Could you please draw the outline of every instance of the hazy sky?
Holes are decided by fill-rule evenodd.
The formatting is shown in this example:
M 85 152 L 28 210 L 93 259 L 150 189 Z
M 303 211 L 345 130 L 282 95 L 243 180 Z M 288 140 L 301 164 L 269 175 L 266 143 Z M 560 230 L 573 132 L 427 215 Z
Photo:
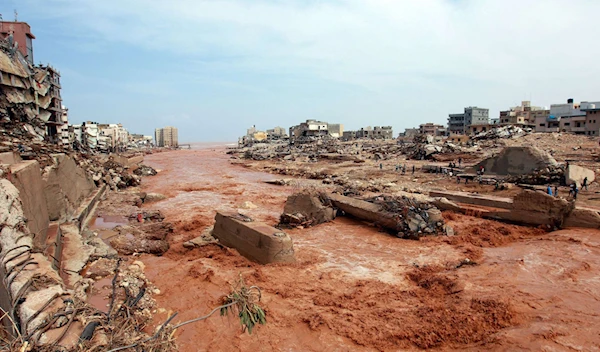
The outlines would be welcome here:
M 497 117 L 500 110 L 530 99 L 534 105 L 548 106 L 571 97 L 577 100 L 600 100 L 600 55 L 598 19 L 600 0 L 186 0 L 2 0 L 0 8 L 4 20 L 14 20 L 13 10 L 18 9 L 19 20 L 29 22 L 35 35 L 34 58 L 36 62 L 50 63 L 61 71 L 63 99 L 73 121 L 122 122 L 133 133 L 152 134 L 155 127 L 172 125 L 179 128 L 180 141 L 235 141 L 252 124 L 264 130 L 279 125 L 286 128 L 310 117 L 344 125 L 346 130 L 375 125 L 392 125 L 395 133 L 424 122 L 446 123 L 448 113 L 456 113 L 471 105 L 490 108 L 490 116 Z

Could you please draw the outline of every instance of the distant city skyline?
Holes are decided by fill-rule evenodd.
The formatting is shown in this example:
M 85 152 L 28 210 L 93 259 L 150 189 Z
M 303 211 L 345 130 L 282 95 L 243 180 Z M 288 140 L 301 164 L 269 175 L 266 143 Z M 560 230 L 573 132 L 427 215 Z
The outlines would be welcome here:
M 3 20 L 13 20 L 16 8 L 19 21 L 28 22 L 36 38 L 33 42 L 35 63 L 50 63 L 60 71 L 63 103 L 68 109 L 71 122 L 123 123 L 131 133 L 153 135 L 155 127 L 172 126 L 179 128 L 179 142 L 236 141 L 252 124 L 263 130 L 279 126 L 287 128 L 309 119 L 341 123 L 347 131 L 367 126 L 392 126 L 395 133 L 428 122 L 446 125 L 448 114 L 462 111 L 465 106 L 476 106 L 490 109 L 490 118 L 497 118 L 500 112 L 527 100 L 538 106 L 565 103 L 569 97 L 582 102 L 600 100 L 599 68 L 596 62 L 600 49 L 596 44 L 595 16 L 600 10 L 600 2 L 555 0 L 522 1 L 470 0 L 387 1 L 383 0 L 311 1 L 290 0 L 285 2 L 228 0 L 216 1 L 181 0 L 168 2 L 155 0 L 101 1 L 60 0 L 6 0 L 0 6 Z

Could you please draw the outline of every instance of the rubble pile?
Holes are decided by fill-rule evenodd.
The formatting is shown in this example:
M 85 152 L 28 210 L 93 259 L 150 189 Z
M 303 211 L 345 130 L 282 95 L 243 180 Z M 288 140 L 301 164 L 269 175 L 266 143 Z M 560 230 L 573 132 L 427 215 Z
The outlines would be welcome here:
M 157 173 L 157 171 L 153 168 L 152 167 L 141 164 L 133 171 L 135 175 L 142 176 L 155 176 Z
M 488 140 L 514 138 L 518 138 L 531 133 L 534 131 L 530 128 L 523 128 L 516 126 L 510 125 L 508 126 L 503 126 L 491 129 L 491 130 L 478 133 L 470 138 L 474 140 Z
M 410 238 L 414 239 L 426 235 L 447 234 L 448 229 L 444 224 L 444 220 L 441 212 L 438 208 L 431 204 L 426 202 L 422 202 L 406 196 L 396 197 L 384 195 L 380 195 L 366 200 L 371 203 L 379 205 L 383 211 L 393 214 L 396 220 L 396 226 L 397 236 L 403 238 Z
M 399 144 L 394 141 L 366 140 L 341 141 L 335 139 L 317 140 L 313 143 L 293 144 L 258 144 L 253 146 L 229 150 L 228 154 L 233 155 L 233 158 L 240 158 L 257 161 L 272 160 L 310 162 L 316 162 L 321 160 L 342 161 L 352 161 L 356 163 L 361 163 L 367 160 L 381 161 L 386 160 L 392 160 L 404 154 L 408 159 L 419 160 L 431 159 L 442 160 L 454 160 L 461 156 L 465 159 L 470 159 L 469 154 L 478 154 L 478 146 L 464 147 L 448 142 L 439 142 L 429 135 L 416 135 L 412 143 L 404 143 Z
M 508 176 L 503 179 L 505 183 L 506 182 L 518 184 L 539 185 L 556 184 L 565 185 L 565 171 L 563 167 L 555 166 L 549 166 L 542 169 L 536 169 L 529 173 L 528 174 Z

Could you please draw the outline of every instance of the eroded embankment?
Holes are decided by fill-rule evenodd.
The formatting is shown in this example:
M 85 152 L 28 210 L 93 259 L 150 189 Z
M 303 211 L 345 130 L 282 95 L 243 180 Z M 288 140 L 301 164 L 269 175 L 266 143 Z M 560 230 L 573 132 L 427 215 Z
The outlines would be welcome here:
M 171 249 L 161 257 L 142 255 L 148 277 L 161 289 L 156 301 L 167 311 L 179 311 L 181 319 L 193 318 L 219 304 L 219 300 L 241 272 L 251 284 L 262 287 L 268 322 L 251 336 L 241 333 L 235 320 L 216 318 L 202 322 L 202 327 L 185 327 L 179 332 L 178 343 L 181 351 L 208 349 L 216 351 L 343 350 L 387 350 L 436 347 L 444 349 L 536 349 L 578 346 L 590 349 L 597 345 L 597 335 L 587 327 L 599 324 L 600 309 L 595 292 L 600 292 L 596 270 L 600 265 L 596 230 L 567 230 L 553 233 L 449 213 L 443 214 L 456 233 L 453 237 L 433 237 L 417 241 L 401 240 L 379 232 L 366 224 L 343 218 L 313 228 L 291 230 L 298 263 L 260 266 L 242 257 L 235 251 L 211 245 L 189 251 L 181 244 L 197 235 L 212 224 L 215 210 L 238 209 L 256 219 L 275 224 L 292 187 L 269 186 L 260 182 L 272 177 L 231 166 L 221 151 L 199 150 L 149 156 L 145 162 L 162 171 L 144 185 L 144 190 L 168 194 L 169 198 L 154 204 L 176 225 L 175 235 L 170 238 Z M 258 209 L 241 209 L 245 201 L 254 202 Z

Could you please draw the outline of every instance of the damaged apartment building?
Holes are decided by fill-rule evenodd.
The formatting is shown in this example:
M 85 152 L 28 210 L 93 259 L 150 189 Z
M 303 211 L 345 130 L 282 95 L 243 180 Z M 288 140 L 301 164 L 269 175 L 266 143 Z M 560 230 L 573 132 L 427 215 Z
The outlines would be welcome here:
M 298 125 L 290 127 L 289 132 L 290 144 L 300 143 L 317 139 L 328 138 L 339 138 L 343 137 L 343 124 L 332 124 L 325 122 L 310 119 Z
M 4 122 L 17 122 L 24 123 L 24 128 L 39 139 L 59 144 L 63 139 L 64 112 L 61 95 L 60 74 L 55 68 L 49 65 L 33 65 L 33 47 L 32 42 L 35 37 L 31 32 L 30 26 L 24 22 L 8 22 L 2 21 L 0 25 L 0 84 L 2 91 L 0 98 L 0 116 Z
M 377 126 L 373 127 L 369 126 L 356 131 L 343 131 L 343 139 L 346 140 L 360 139 L 364 138 L 369 139 L 393 139 L 393 131 L 391 126 Z

